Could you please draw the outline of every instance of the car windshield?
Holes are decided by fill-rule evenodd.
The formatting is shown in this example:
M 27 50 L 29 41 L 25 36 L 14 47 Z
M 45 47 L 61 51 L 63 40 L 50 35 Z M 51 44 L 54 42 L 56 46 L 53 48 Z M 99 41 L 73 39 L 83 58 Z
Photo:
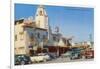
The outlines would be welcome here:
M 17 55 L 16 57 L 15 55 L 15 60 L 22 61 L 24 60 L 25 61 L 30 59 L 26 56 L 22 55 Z
M 46 53 L 39 53 L 38 56 L 42 56 L 46 55 Z

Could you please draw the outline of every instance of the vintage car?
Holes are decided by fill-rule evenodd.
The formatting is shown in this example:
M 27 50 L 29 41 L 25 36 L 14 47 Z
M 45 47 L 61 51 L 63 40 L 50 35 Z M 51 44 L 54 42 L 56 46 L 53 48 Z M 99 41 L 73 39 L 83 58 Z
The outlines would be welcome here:
M 80 59 L 82 57 L 81 54 L 81 49 L 79 48 L 71 48 L 70 51 L 68 51 L 60 56 L 63 58 L 66 57 L 66 58 L 70 58 L 70 60 L 76 59 Z
M 88 50 L 86 50 L 84 54 L 85 58 L 87 59 L 94 58 L 94 50 L 90 49 Z
M 70 58 L 72 53 L 71 51 L 68 51 L 62 54 L 61 55 L 62 58 Z
M 31 64 L 32 62 L 29 56 L 25 55 L 15 55 L 15 65 L 20 65 Z
M 49 60 L 50 60 L 50 58 L 48 54 L 44 53 L 40 53 L 36 55 L 30 57 L 33 63 L 40 62 L 45 62 Z

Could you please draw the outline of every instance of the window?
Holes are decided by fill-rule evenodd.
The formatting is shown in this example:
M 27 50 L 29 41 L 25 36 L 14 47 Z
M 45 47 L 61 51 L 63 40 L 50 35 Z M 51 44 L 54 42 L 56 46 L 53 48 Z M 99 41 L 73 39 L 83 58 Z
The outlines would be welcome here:
M 40 16 L 44 15 L 43 14 L 42 11 L 39 12 Z
M 56 37 L 53 37 L 53 40 L 56 41 Z
M 15 49 L 16 51 L 16 48 Z
M 15 35 L 15 41 L 17 41 L 17 35 Z
M 20 35 L 23 35 L 25 33 L 23 32 L 19 32 Z
M 40 33 L 37 33 L 37 37 L 40 38 Z
M 32 32 L 30 35 L 30 41 L 34 41 L 34 34 Z
M 20 40 L 23 40 L 24 34 L 23 36 L 24 32 L 19 32 L 20 36 Z
M 24 49 L 24 47 L 19 47 L 19 49 Z
M 46 42 L 48 41 L 48 39 L 44 34 L 43 36 L 43 41 Z
M 47 38 L 45 36 L 45 35 L 43 35 L 43 39 Z

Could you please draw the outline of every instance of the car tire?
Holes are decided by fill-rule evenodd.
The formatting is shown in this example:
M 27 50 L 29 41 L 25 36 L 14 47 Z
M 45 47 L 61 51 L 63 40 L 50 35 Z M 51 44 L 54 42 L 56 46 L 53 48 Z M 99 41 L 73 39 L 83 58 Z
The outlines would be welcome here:
M 82 56 L 82 59 L 85 59 L 85 56 Z
M 69 59 L 72 60 L 72 57 Z
M 25 61 L 21 61 L 21 65 L 25 65 Z
M 46 59 L 43 59 L 43 62 L 46 62 Z

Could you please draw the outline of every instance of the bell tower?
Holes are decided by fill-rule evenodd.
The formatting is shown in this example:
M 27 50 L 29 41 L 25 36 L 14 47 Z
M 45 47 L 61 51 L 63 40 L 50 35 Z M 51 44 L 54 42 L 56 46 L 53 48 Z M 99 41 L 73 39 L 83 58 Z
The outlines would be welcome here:
M 48 29 L 48 18 L 47 14 L 43 5 L 39 5 L 37 9 L 35 19 L 37 28 L 38 27 L 39 28 Z

